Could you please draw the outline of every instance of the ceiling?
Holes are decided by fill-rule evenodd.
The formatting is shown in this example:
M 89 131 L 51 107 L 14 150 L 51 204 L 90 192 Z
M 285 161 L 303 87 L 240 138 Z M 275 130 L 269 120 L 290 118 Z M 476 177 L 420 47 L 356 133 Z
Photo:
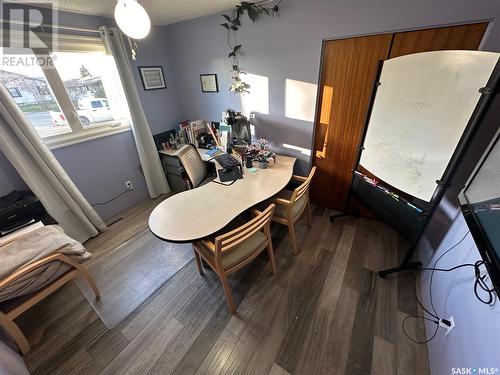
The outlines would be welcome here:
M 240 1 L 237 0 L 138 0 L 140 4 L 144 6 L 150 17 L 153 24 L 161 26 L 181 21 L 192 19 L 203 16 L 218 13 L 231 8 Z M 115 0 L 54 0 L 60 10 L 100 16 L 113 17 L 114 9 L 116 2 Z

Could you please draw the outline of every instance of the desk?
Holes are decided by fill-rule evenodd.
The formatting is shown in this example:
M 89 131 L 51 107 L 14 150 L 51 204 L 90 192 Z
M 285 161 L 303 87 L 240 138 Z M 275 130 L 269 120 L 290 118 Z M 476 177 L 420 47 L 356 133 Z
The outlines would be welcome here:
M 189 242 L 206 237 L 220 230 L 241 213 L 258 203 L 272 197 L 284 188 L 292 177 L 295 158 L 278 155 L 275 164 L 271 163 L 267 169 L 260 169 L 255 173 L 250 173 L 245 170 L 243 179 L 238 180 L 228 187 L 212 182 L 192 190 L 185 191 L 168 198 L 157 206 L 152 212 L 149 218 L 149 227 L 153 234 L 166 241 L 177 242 Z

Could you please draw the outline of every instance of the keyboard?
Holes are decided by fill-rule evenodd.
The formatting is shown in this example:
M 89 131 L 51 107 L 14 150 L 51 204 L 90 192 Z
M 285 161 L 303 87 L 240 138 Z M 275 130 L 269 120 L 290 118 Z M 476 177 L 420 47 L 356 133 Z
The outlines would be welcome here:
M 240 165 L 240 163 L 228 154 L 226 153 L 225 153 L 223 154 L 215 157 L 215 159 L 220 166 L 225 169 L 235 167 Z

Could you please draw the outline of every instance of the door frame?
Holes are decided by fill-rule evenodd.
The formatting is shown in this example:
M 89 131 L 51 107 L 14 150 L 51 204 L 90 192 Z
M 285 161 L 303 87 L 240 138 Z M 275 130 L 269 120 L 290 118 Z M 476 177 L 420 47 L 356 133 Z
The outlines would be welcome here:
M 327 42 L 346 39 L 378 35 L 392 33 L 396 34 L 396 33 L 435 29 L 447 27 L 478 24 L 481 23 L 489 23 L 480 42 L 478 50 L 481 50 L 485 42 L 491 31 L 494 19 L 492 18 L 478 20 L 461 22 L 419 27 L 407 29 L 397 29 L 360 34 L 348 35 L 330 38 L 323 38 L 321 42 L 321 48 L 319 69 L 317 83 L 317 88 L 315 109 L 314 116 L 313 130 L 311 142 L 311 154 L 309 160 L 309 165 L 310 169 L 314 165 L 316 132 L 320 115 L 321 99 L 322 77 L 325 46 Z

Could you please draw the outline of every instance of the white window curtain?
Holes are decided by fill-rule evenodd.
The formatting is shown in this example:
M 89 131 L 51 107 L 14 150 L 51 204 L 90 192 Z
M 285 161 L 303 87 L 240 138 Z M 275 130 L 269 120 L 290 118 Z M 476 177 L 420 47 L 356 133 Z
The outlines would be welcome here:
M 63 228 L 70 237 L 82 242 L 106 229 L 104 222 L 79 191 L 57 160 L 40 138 L 31 125 L 17 106 L 4 86 L 0 84 L 0 149 L 18 172 L 32 191 L 40 200 L 49 213 Z
M 100 29 L 101 36 L 104 42 L 107 52 L 114 57 L 124 89 L 131 114 L 132 120 L 132 129 L 139 157 L 145 178 L 149 194 L 153 199 L 162 194 L 170 193 L 170 189 L 167 182 L 152 135 L 147 119 L 145 115 L 137 89 L 128 57 L 127 51 L 120 33 L 117 28 L 108 28 L 103 25 Z

